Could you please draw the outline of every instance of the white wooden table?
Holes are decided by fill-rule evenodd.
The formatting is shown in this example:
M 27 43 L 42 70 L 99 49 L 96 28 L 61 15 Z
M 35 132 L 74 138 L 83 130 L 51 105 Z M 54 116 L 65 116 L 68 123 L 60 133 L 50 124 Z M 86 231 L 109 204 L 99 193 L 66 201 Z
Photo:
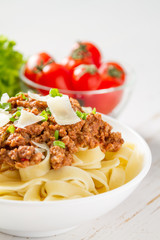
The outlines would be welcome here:
M 2 33 L 6 34 L 17 41 L 19 49 L 27 55 L 33 52 L 37 52 L 45 49 L 53 53 L 60 58 L 68 53 L 70 47 L 73 41 L 77 39 L 89 39 L 95 41 L 104 51 L 105 58 L 119 59 L 129 63 L 135 70 L 137 83 L 132 96 L 127 106 L 123 112 L 119 117 L 119 119 L 133 128 L 137 131 L 145 138 L 151 149 L 153 157 L 153 162 L 150 172 L 137 189 L 128 199 L 108 214 L 78 227 L 70 232 L 61 235 L 48 238 L 40 238 L 43 240 L 103 240 L 107 239 L 112 240 L 160 240 L 160 30 L 160 1 L 154 0 L 137 0 L 133 1 L 121 0 L 123 1 L 96 0 L 92 1 L 88 0 L 75 1 L 71 0 L 67 1 L 35 0 L 22 1 L 18 0 L 11 1 L 7 0 L 0 0 L 0 28 Z M 0 233 L 0 240 L 20 240 L 21 238 L 11 236 Z M 35 10 L 38 5 L 38 10 L 35 18 Z M 43 13 L 45 7 L 45 18 Z

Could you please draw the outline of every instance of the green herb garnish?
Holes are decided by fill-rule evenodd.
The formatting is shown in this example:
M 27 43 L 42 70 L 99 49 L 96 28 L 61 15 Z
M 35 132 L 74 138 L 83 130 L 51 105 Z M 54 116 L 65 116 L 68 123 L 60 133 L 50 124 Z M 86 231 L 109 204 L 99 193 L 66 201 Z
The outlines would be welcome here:
M 59 90 L 55 88 L 54 88 L 50 90 L 49 95 L 52 97 L 60 96 L 61 97 L 64 95 L 60 93 L 59 94 Z
M 56 141 L 57 139 L 58 141 L 59 135 L 59 131 L 57 130 L 55 130 L 54 136 Z
M 15 95 L 16 97 L 22 95 L 22 99 L 24 100 L 28 100 L 28 99 L 24 94 L 23 92 L 20 92 Z
M 58 146 L 62 148 L 65 148 L 65 144 L 61 141 L 54 141 L 53 144 L 54 146 Z
M 21 111 L 24 107 L 17 107 L 17 110 Z
M 44 120 L 41 121 L 47 121 L 48 119 L 48 115 L 46 111 L 44 109 L 41 114 L 39 115 L 45 118 L 44 119 Z
M 19 111 L 17 111 L 17 113 L 16 111 L 10 119 L 10 121 L 14 122 L 15 121 L 21 116 L 21 112 Z
M 14 115 L 18 117 L 22 116 L 21 115 L 21 112 L 19 111 L 17 111 Z
M 83 116 L 83 113 L 79 111 L 76 111 L 77 116 L 80 118 L 84 117 Z
M 7 129 L 6 131 L 9 133 L 14 133 L 15 129 L 16 128 L 12 125 L 10 125 Z
M 15 122 L 17 119 L 13 117 L 12 118 L 11 116 L 10 121 Z
M 85 120 L 86 120 L 86 118 L 88 114 L 89 113 L 83 113 L 79 111 L 76 111 L 77 116 L 82 119 Z
M 0 103 L 0 108 L 5 109 L 3 110 L 10 111 L 11 109 L 11 103 L 2 103 L 1 105 Z
M 81 119 L 86 120 L 87 115 L 89 114 L 87 113 L 83 113 L 83 118 Z
M 51 117 L 51 113 L 48 107 L 47 106 L 46 111 L 49 117 L 50 115 Z
M 93 108 L 92 113 L 92 114 L 96 114 L 96 108 Z

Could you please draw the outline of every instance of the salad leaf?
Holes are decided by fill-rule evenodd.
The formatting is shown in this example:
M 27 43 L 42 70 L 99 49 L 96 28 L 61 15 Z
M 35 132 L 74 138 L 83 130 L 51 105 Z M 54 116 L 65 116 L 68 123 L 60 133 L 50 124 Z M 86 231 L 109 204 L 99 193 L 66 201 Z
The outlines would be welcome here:
M 10 96 L 16 95 L 14 94 L 20 91 L 20 87 L 19 70 L 23 62 L 23 55 L 14 49 L 14 47 L 16 44 L 15 42 L 11 40 L 11 41 L 7 39 L 8 38 L 2 35 L 0 37 L 0 97 L 3 93 L 7 92 Z

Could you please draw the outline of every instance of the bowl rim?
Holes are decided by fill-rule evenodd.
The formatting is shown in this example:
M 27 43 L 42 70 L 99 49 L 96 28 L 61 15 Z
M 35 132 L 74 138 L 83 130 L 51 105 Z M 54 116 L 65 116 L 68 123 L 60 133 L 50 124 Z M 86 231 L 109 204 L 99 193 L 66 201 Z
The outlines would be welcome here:
M 140 134 L 139 134 L 134 130 L 125 124 L 120 121 L 113 118 L 112 117 L 101 114 L 104 119 L 107 119 L 105 121 L 109 120 L 114 121 L 114 122 L 119 124 L 123 127 L 128 130 L 142 141 L 145 146 L 145 150 L 147 153 L 147 157 L 145 161 L 144 162 L 143 167 L 139 173 L 138 175 L 128 182 L 121 186 L 115 189 L 99 194 L 91 196 L 74 199 L 67 199 L 59 201 L 22 201 L 14 200 L 0 199 L 0 204 L 11 204 L 25 206 L 38 206 L 43 207 L 54 205 L 62 205 L 64 204 L 69 205 L 67 204 L 71 205 L 74 203 L 78 204 L 80 202 L 85 202 L 92 201 L 92 200 L 104 198 L 117 192 L 121 192 L 141 182 L 145 176 L 146 176 L 150 169 L 152 161 L 152 156 L 151 151 L 147 143 Z
M 123 65 L 124 64 L 121 64 L 125 70 L 127 76 L 125 82 L 121 85 L 117 87 L 113 87 L 105 89 L 94 90 L 86 91 L 82 91 L 68 90 L 58 89 L 61 91 L 65 94 L 76 94 L 91 95 L 96 94 L 94 95 L 109 93 L 114 92 L 125 89 L 126 88 L 131 88 L 134 84 L 135 83 L 134 70 L 128 66 L 127 67 L 126 69 Z M 19 78 L 20 76 L 21 81 L 34 88 L 43 90 L 47 91 L 51 91 L 49 90 L 53 87 L 48 87 L 34 82 L 27 78 L 24 74 L 24 71 L 25 65 L 24 63 L 20 69 L 19 74 Z

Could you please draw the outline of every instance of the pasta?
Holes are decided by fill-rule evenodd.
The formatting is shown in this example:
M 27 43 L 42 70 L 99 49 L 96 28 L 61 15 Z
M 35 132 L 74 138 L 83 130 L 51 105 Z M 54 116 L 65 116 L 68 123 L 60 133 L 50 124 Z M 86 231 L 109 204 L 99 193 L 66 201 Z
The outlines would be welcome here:
M 119 151 L 115 152 L 107 152 L 105 154 L 97 147 L 93 149 L 79 148 L 79 151 L 74 156 L 74 161 L 72 166 L 65 166 L 57 170 L 51 169 L 49 165 L 50 153 L 46 144 L 42 144 L 34 143 L 37 147 L 45 152 L 45 159 L 39 164 L 16 170 L 6 170 L 0 173 L 0 199 L 32 201 L 51 201 L 92 196 L 112 190 L 126 183 L 136 176 L 140 171 L 143 163 L 142 158 L 137 149 L 133 144 L 123 144 Z
M 112 126 L 103 120 L 101 114 L 96 112 L 96 109 L 82 109 L 78 101 L 67 96 L 59 93 L 58 89 L 51 89 L 49 95 L 43 96 L 29 92 L 30 93 L 18 93 L 15 97 L 9 98 L 8 94 L 4 94 L 1 99 L 0 112 L 1 123 L 0 124 L 0 199 L 31 201 L 50 201 L 66 199 L 72 199 L 92 196 L 112 190 L 128 182 L 140 172 L 141 168 L 142 158 L 133 144 L 125 144 L 120 132 L 112 132 Z

